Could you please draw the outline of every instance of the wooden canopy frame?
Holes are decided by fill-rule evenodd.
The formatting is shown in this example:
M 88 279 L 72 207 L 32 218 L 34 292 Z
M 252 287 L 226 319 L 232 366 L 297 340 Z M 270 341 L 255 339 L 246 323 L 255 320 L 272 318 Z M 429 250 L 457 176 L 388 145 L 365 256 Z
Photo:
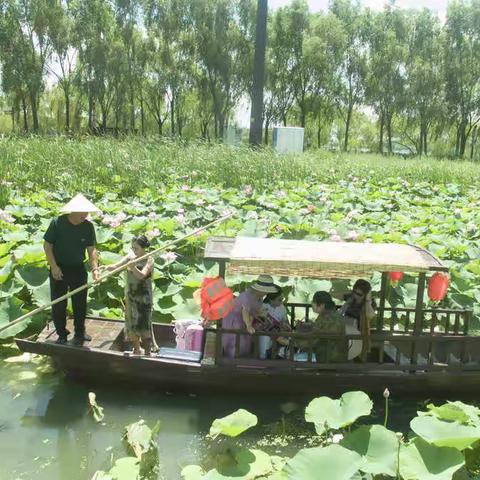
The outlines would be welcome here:
M 208 238 L 203 259 L 219 262 L 219 275 L 225 277 L 228 262 L 228 272 L 255 275 L 265 274 L 281 276 L 289 276 L 313 278 L 350 278 L 370 276 L 374 272 L 382 272 L 381 287 L 376 327 L 377 334 L 383 331 L 388 273 L 392 271 L 418 273 L 418 284 L 415 309 L 413 335 L 418 338 L 422 333 L 422 321 L 424 314 L 423 302 L 426 283 L 426 273 L 439 271 L 448 272 L 448 267 L 428 251 L 417 246 L 405 244 L 385 243 L 333 242 L 320 241 L 246 237 L 216 237 Z M 221 358 L 221 319 L 217 333 L 217 359 Z M 412 358 L 416 358 L 416 342 L 412 342 Z

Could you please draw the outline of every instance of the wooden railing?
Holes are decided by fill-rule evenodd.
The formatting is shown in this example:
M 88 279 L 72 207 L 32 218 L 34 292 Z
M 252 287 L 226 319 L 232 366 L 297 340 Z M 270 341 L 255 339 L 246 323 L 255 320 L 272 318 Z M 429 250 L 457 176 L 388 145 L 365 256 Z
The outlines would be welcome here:
M 389 369 L 402 371 L 455 369 L 480 369 L 480 336 L 476 337 L 463 335 L 436 334 L 426 334 L 416 335 L 400 333 L 372 333 L 370 339 L 373 347 L 369 357 L 360 363 L 348 361 L 346 355 L 344 359 L 334 361 L 328 348 L 323 362 L 314 361 L 314 356 L 319 340 L 334 342 L 340 349 L 351 340 L 362 340 L 362 334 L 350 335 L 285 332 L 256 332 L 250 335 L 244 330 L 207 328 L 206 333 L 214 333 L 217 339 L 215 359 L 217 364 L 237 363 L 242 365 L 271 366 L 278 368 L 286 367 L 290 364 L 302 368 L 337 369 L 351 369 L 362 370 Z M 235 349 L 233 358 L 224 357 L 222 350 L 222 334 L 235 334 Z M 259 339 L 262 335 L 272 338 L 272 350 L 271 359 L 261 360 L 259 356 Z M 240 340 L 241 336 L 249 336 L 252 342 L 251 353 L 245 357 L 240 357 Z M 287 356 L 283 359 L 276 359 L 281 346 L 275 340 L 278 336 L 288 340 Z M 305 361 L 295 361 L 295 351 L 300 341 L 307 356 Z M 411 351 L 415 351 L 415 358 L 411 356 Z
M 373 320 L 370 338 L 372 348 L 368 356 L 364 355 L 360 363 L 347 360 L 347 352 L 343 361 L 333 360 L 329 347 L 321 362 L 312 360 L 319 341 L 332 342 L 339 351 L 349 351 L 345 347 L 351 340 L 364 340 L 361 334 L 344 335 L 323 333 L 273 332 L 256 332 L 250 336 L 245 330 L 219 329 L 207 328 L 206 332 L 214 332 L 216 337 L 215 358 L 217 365 L 240 361 L 240 338 L 245 335 L 250 337 L 252 348 L 248 358 L 241 358 L 241 364 L 250 363 L 280 367 L 284 361 L 306 368 L 351 368 L 354 364 L 356 369 L 376 369 L 417 370 L 426 370 L 450 368 L 480 368 L 480 337 L 468 336 L 472 312 L 468 310 L 437 308 L 427 308 L 422 311 L 421 328 L 415 330 L 415 309 L 404 307 L 384 307 L 381 317 L 381 322 Z M 302 303 L 290 303 L 286 305 L 290 324 L 293 330 L 299 321 L 308 322 L 314 320 L 311 305 Z M 226 358 L 223 353 L 222 334 L 235 334 L 235 349 L 234 358 Z M 259 340 L 262 336 L 272 338 L 271 360 L 261 360 Z M 276 359 L 282 346 L 275 340 L 280 337 L 287 340 L 286 357 L 282 360 Z M 296 360 L 296 352 L 300 344 L 307 357 L 305 362 Z
M 472 311 L 464 309 L 427 308 L 423 310 L 422 326 L 421 331 L 427 333 L 467 335 L 471 321 Z M 385 307 L 383 311 L 383 317 L 381 322 L 377 322 L 376 333 L 387 332 L 393 333 L 398 332 L 409 333 L 414 331 L 415 308 L 401 307 Z M 287 303 L 286 306 L 291 327 L 294 328 L 296 322 L 299 318 L 307 322 L 312 320 L 312 313 L 311 305 L 302 303 Z M 372 326 L 375 325 L 375 319 L 371 321 Z

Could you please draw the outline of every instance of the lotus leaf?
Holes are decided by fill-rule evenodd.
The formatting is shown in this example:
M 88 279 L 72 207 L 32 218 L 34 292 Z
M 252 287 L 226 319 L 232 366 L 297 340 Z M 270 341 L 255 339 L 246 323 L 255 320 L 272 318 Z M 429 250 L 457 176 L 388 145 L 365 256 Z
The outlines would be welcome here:
M 348 426 L 361 416 L 370 415 L 373 404 L 370 398 L 364 392 L 358 391 L 344 393 L 339 399 L 332 399 L 328 397 L 319 397 L 311 401 L 306 409 L 305 417 L 306 421 L 314 423 L 317 434 L 321 435 L 328 429 L 339 429 Z

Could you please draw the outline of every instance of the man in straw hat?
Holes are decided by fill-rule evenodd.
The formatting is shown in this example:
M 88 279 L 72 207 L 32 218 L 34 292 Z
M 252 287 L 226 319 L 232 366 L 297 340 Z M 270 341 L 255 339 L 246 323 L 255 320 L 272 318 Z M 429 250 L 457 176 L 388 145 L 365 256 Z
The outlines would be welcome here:
M 64 214 L 52 220 L 44 236 L 44 248 L 50 268 L 50 285 L 52 301 L 87 283 L 88 276 L 85 267 L 85 251 L 87 251 L 92 271 L 93 280 L 97 280 L 99 276 L 96 248 L 95 249 L 96 238 L 93 224 L 87 219 L 88 213 L 99 212 L 99 209 L 82 195 L 78 194 L 61 209 Z M 87 289 L 72 296 L 72 303 L 75 333 L 74 344 L 78 346 L 91 339 L 85 332 L 85 322 L 87 303 Z M 67 300 L 55 304 L 52 308 L 52 316 L 58 338 L 57 343 L 65 345 L 69 333 L 66 327 L 66 316 Z
M 246 329 L 249 334 L 256 333 L 252 324 L 254 318 L 260 314 L 263 305 L 262 301 L 266 294 L 272 293 L 276 293 L 277 289 L 271 276 L 265 275 L 261 275 L 248 288 L 235 299 L 235 305 L 233 311 L 223 319 L 222 327 L 226 329 Z M 235 334 L 223 334 L 223 345 L 224 355 L 231 358 L 235 356 Z M 250 352 L 251 340 L 250 336 L 242 335 L 240 341 L 239 356 L 247 356 Z

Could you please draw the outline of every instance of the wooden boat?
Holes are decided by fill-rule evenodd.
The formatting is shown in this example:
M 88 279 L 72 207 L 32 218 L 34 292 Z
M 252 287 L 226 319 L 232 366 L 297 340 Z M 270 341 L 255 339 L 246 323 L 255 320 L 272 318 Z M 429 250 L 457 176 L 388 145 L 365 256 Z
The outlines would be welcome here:
M 158 385 L 163 389 L 201 390 L 231 392 L 253 392 L 293 394 L 333 394 L 347 390 L 359 389 L 378 394 L 387 387 L 395 395 L 422 394 L 430 396 L 452 394 L 456 397 L 478 393 L 480 382 L 480 337 L 469 335 L 469 324 L 473 312 L 466 310 L 423 307 L 427 273 L 439 271 L 447 272 L 448 268 L 426 250 L 411 245 L 351 243 L 247 238 L 210 237 L 207 242 L 204 260 L 218 262 L 221 277 L 230 272 L 245 274 L 319 278 L 368 278 L 375 272 L 382 272 L 382 277 L 377 318 L 370 333 L 372 353 L 355 361 L 315 362 L 312 347 L 306 349 L 306 357 L 301 361 L 295 357 L 295 343 L 299 338 L 306 339 L 305 333 L 281 332 L 281 336 L 288 338 L 291 347 L 289 357 L 281 360 L 263 360 L 259 358 L 258 339 L 260 335 L 274 336 L 279 334 L 254 333 L 252 355 L 248 358 L 223 358 L 221 333 L 233 333 L 236 337 L 236 351 L 238 355 L 239 338 L 246 331 L 223 329 L 220 322 L 205 331 L 202 353 L 175 350 L 175 335 L 171 324 L 154 323 L 154 332 L 161 351 L 157 357 L 130 356 L 124 350 L 123 322 L 88 316 L 86 327 L 93 340 L 81 348 L 68 345 L 56 345 L 54 329 L 47 326 L 35 339 L 15 339 L 21 351 L 51 356 L 61 368 L 71 375 L 100 381 L 135 382 L 145 385 Z M 400 271 L 418 275 L 417 305 L 410 308 L 385 306 L 389 271 Z M 286 304 L 292 327 L 299 321 L 309 321 L 310 304 Z M 366 339 L 361 335 L 341 335 L 323 334 L 315 337 L 340 342 Z

